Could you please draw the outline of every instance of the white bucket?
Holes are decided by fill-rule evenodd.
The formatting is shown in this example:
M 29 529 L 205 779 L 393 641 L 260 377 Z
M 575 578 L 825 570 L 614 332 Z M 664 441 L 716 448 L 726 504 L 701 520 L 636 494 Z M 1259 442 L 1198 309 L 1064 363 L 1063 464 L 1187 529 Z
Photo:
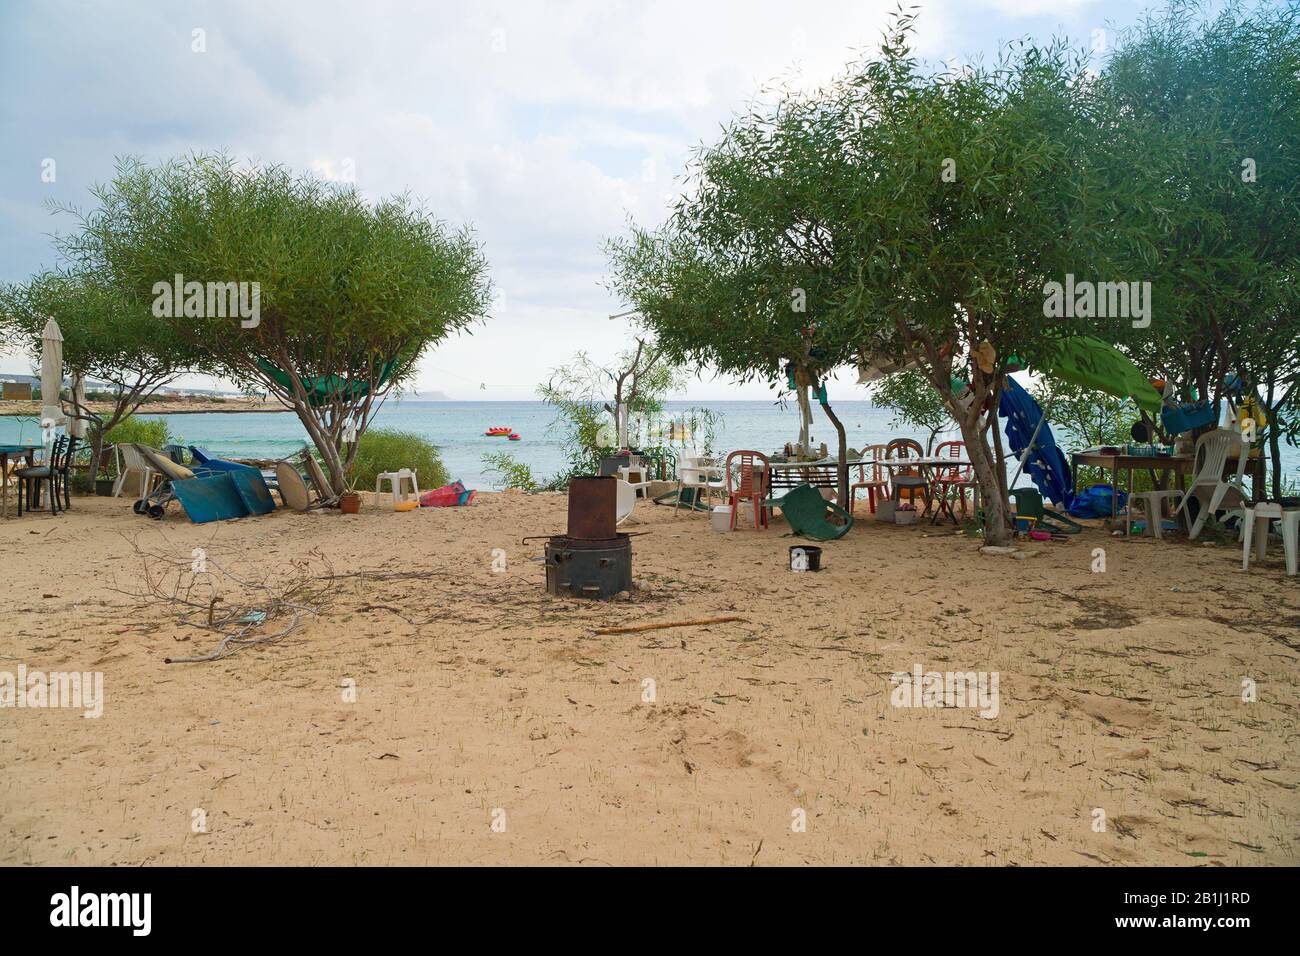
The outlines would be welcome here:
M 711 513 L 711 524 L 712 530 L 719 532 L 727 532 L 731 530 L 731 524 L 732 510 L 730 506 L 715 506 Z

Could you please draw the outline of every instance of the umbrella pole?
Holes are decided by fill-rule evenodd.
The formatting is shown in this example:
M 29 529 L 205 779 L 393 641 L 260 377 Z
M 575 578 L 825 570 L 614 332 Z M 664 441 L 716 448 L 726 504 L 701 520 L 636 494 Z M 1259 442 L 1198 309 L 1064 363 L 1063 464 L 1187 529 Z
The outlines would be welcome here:
M 1018 467 L 1016 472 L 1010 483 L 1009 488 L 1014 488 L 1016 482 L 1025 468 L 1028 459 L 1032 453 L 1036 445 L 1036 441 L 1041 429 L 1047 418 L 1047 409 L 1042 409 L 1039 422 L 1036 425 L 1029 442 L 1019 461 Z

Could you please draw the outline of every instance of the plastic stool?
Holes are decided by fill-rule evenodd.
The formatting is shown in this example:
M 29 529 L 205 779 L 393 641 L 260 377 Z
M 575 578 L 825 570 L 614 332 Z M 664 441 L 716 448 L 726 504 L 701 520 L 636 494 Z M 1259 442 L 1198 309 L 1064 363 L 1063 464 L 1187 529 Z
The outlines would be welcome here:
M 381 493 L 381 485 L 386 479 L 389 483 L 394 507 L 398 504 L 400 494 L 402 501 L 406 500 L 402 487 L 403 480 L 409 480 L 417 502 L 420 496 L 416 471 L 404 468 L 397 471 L 380 473 L 376 478 L 375 493 L 378 504 L 378 497 Z
M 1280 503 L 1263 502 L 1245 508 L 1242 526 L 1243 554 L 1242 569 L 1247 571 L 1251 553 L 1251 544 L 1255 543 L 1255 558 L 1262 561 L 1267 546 L 1269 520 L 1280 519 L 1282 536 L 1285 554 L 1287 574 L 1294 577 L 1297 573 L 1300 545 L 1300 509 L 1284 508 Z
M 1148 531 L 1153 537 L 1159 539 L 1163 537 L 1161 501 L 1166 498 L 1182 499 L 1183 491 L 1176 489 L 1166 489 L 1133 493 L 1130 500 L 1142 502 L 1145 517 Z

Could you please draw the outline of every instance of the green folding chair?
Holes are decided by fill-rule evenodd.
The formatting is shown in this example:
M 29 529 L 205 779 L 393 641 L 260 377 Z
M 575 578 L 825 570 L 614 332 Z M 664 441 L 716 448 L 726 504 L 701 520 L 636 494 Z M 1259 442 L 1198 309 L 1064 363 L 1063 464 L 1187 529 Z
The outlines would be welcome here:
M 1083 527 L 1064 515 L 1050 509 L 1045 508 L 1041 494 L 1036 488 L 1017 488 L 1009 491 L 1009 495 L 1014 502 L 1016 515 L 1020 517 L 1036 518 L 1035 527 L 1055 534 L 1076 534 L 1082 531 Z
M 779 498 L 769 498 L 762 503 L 765 508 L 780 508 L 793 534 L 822 541 L 838 539 L 846 534 L 854 523 L 853 516 L 842 507 L 824 499 L 819 491 L 805 482 Z M 842 519 L 844 523 L 839 524 L 829 520 L 832 514 Z

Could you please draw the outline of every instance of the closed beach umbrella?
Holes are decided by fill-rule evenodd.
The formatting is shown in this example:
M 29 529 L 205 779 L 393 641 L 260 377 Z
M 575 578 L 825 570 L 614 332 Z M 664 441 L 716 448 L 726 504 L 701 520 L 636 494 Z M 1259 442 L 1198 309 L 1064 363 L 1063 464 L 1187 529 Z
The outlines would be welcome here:
M 56 321 L 50 317 L 43 331 L 41 357 L 41 365 L 42 421 L 51 420 L 57 425 L 62 421 L 63 415 L 59 401 L 63 377 L 63 337 Z

